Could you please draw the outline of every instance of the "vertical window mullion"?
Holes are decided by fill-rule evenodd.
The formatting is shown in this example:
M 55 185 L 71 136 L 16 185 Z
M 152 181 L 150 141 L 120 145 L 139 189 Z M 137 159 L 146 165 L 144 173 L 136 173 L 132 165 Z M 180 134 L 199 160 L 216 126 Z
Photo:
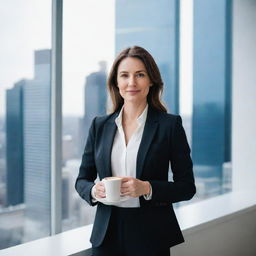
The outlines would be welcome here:
M 52 37 L 51 74 L 51 235 L 53 235 L 61 232 L 61 211 L 62 207 L 61 192 L 61 185 L 62 177 L 61 173 L 62 145 L 62 28 L 63 18 L 62 20 L 63 12 L 63 0 L 52 0 Z

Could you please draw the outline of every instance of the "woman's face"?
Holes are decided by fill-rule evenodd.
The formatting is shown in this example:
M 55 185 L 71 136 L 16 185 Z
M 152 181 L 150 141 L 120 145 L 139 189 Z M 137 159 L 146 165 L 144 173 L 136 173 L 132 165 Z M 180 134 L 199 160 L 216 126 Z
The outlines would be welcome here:
M 117 70 L 117 85 L 119 89 L 119 92 L 123 99 L 125 103 L 129 102 L 136 103 L 147 102 L 147 97 L 149 90 L 150 85 L 151 87 L 151 82 L 145 67 L 143 63 L 140 59 L 132 57 L 125 57 L 120 63 Z

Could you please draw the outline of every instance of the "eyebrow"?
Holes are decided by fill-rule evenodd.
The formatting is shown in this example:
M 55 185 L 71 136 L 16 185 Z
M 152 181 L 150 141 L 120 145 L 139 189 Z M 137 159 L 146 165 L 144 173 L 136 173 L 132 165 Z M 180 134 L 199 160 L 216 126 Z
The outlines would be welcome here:
M 146 71 L 144 70 L 139 70 L 134 73 L 137 73 L 142 72 L 146 73 Z M 118 73 L 129 73 L 126 71 L 121 71 Z

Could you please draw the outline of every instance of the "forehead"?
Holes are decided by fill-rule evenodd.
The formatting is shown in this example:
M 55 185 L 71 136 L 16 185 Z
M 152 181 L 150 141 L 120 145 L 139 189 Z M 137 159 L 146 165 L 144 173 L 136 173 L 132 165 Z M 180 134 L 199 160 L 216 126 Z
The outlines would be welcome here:
M 144 64 L 140 59 L 133 57 L 126 57 L 120 62 L 118 68 L 118 72 L 126 71 L 127 72 L 135 72 L 139 70 L 143 70 L 146 71 L 145 65 Z

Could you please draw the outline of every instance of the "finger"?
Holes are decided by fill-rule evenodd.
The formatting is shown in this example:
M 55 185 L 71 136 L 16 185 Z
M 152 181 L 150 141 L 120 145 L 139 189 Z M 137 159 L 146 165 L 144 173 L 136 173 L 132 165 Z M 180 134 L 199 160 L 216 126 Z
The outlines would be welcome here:
M 126 188 L 121 188 L 121 193 L 135 193 L 136 190 L 132 187 L 131 186 Z
M 105 198 L 106 197 L 105 193 L 104 193 L 98 192 L 100 193 L 96 193 L 96 197 L 101 198 Z
M 99 185 L 96 187 L 103 189 L 105 189 L 105 186 Z
M 133 180 L 132 179 L 128 179 L 128 180 L 123 181 L 121 185 L 122 187 L 123 185 L 126 186 L 133 183 Z
M 121 177 L 122 179 L 122 183 L 125 182 L 126 182 L 132 179 L 132 177 Z
M 96 193 L 101 194 L 105 194 L 105 191 L 99 190 L 98 189 Z
M 129 188 L 130 185 L 127 181 L 125 184 L 124 182 L 121 186 L 121 190 L 123 188 Z
M 104 188 L 104 183 L 101 181 L 96 184 L 98 186 L 103 186 Z
M 128 191 L 127 192 L 121 193 L 122 198 L 123 197 L 126 196 L 130 196 L 131 193 Z
M 131 191 L 128 189 L 121 189 L 121 194 L 128 193 Z
M 106 196 L 104 195 L 98 195 L 97 198 L 106 198 Z
M 96 187 L 96 190 L 99 191 L 105 192 L 105 188 L 103 187 Z
M 96 186 L 96 190 L 97 189 L 105 191 L 105 186 L 100 185 L 102 184 L 97 184 Z
M 96 186 L 101 187 L 105 187 L 104 184 L 105 183 L 100 182 L 96 184 L 98 185 Z

